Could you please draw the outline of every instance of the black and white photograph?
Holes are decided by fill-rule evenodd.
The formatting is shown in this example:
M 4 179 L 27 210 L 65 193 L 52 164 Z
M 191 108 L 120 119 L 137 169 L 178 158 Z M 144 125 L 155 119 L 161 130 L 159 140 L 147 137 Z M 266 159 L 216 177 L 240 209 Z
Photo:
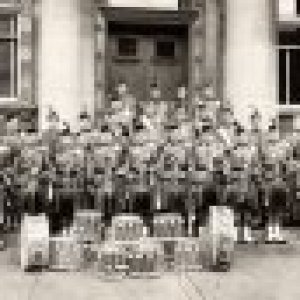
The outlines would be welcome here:
M 284 300 L 300 300 L 300 0 L 0 0 L 0 300 Z

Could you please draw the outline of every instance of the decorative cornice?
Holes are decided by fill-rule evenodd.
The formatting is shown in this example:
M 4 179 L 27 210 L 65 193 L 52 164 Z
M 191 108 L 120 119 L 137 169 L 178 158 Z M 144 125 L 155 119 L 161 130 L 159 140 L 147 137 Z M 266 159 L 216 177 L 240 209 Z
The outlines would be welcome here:
M 142 8 L 112 7 L 107 7 L 103 9 L 107 20 L 110 21 L 117 21 L 121 22 L 123 21 L 127 23 L 150 24 L 188 24 L 193 22 L 198 16 L 198 11 L 194 10 L 158 10 L 152 9 L 150 10 Z

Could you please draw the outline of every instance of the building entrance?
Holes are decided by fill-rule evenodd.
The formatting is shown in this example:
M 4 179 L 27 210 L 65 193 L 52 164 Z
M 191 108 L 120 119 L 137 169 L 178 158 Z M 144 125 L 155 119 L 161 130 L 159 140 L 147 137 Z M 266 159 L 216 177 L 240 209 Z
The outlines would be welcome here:
M 120 82 L 127 85 L 130 93 L 135 97 L 138 103 L 152 99 L 156 99 L 159 101 L 171 101 L 178 100 L 178 91 L 179 87 L 188 85 L 188 47 L 187 36 L 188 30 L 187 26 L 180 25 L 146 25 L 114 23 L 110 22 L 108 28 L 107 56 L 106 75 L 106 92 L 111 93 Z

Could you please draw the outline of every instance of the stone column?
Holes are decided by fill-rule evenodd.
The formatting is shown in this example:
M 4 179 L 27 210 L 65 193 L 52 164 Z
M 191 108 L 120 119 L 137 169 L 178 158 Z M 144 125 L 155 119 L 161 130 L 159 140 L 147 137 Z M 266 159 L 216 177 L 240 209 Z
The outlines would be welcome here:
M 102 112 L 106 105 L 105 100 L 105 88 L 106 84 L 105 79 L 105 73 L 106 75 L 105 68 L 106 64 L 105 64 L 107 37 L 108 32 L 107 23 L 105 16 L 104 9 L 107 5 L 107 0 L 95 0 L 97 9 L 97 12 L 94 20 L 95 24 L 95 30 L 94 34 L 95 48 L 94 47 L 95 55 L 95 62 L 94 66 L 95 74 L 95 92 L 94 90 L 95 96 L 94 108 L 95 112 L 95 117 L 99 122 L 103 117 Z
M 189 36 L 189 51 L 190 63 L 189 68 L 190 80 L 190 94 L 193 96 L 198 95 L 204 88 L 209 86 L 217 96 L 221 95 L 222 77 L 222 57 L 221 24 L 221 13 L 222 3 L 218 0 L 195 0 L 191 1 L 181 1 L 179 8 L 182 9 L 191 9 L 198 11 L 199 15 L 190 27 Z
M 221 50 L 220 30 L 221 29 L 220 22 L 220 9 L 218 4 L 218 0 L 206 0 L 205 3 L 205 58 L 205 84 L 209 85 L 213 88 L 215 93 L 219 95 L 219 83 L 220 71 L 222 66 L 219 59 L 221 54 Z
M 198 11 L 199 15 L 194 22 L 190 25 L 189 30 L 189 89 L 191 98 L 191 102 L 195 100 L 194 98 L 199 92 L 203 86 L 203 83 L 205 79 L 205 42 L 206 44 L 205 37 L 205 4 L 201 0 L 197 6 L 192 3 L 188 3 L 187 9 L 193 9 Z
M 19 45 L 20 46 L 20 50 L 19 54 L 21 65 L 20 64 L 21 70 L 19 79 L 20 89 L 20 99 L 22 104 L 26 105 L 34 105 L 35 103 L 33 84 L 33 72 L 34 66 L 32 58 L 33 57 L 32 53 L 33 39 L 32 32 L 33 34 L 33 22 L 32 18 L 33 14 L 33 1 L 31 0 L 26 1 L 22 0 L 22 9 L 21 14 L 19 18 L 19 24 L 21 29 Z
M 72 130 L 78 126 L 78 115 L 81 109 L 93 110 L 92 106 L 94 95 L 94 51 L 93 42 L 94 30 L 92 14 L 92 0 L 83 1 L 79 0 L 42 0 L 38 11 L 39 23 L 39 72 L 38 76 L 39 80 L 39 114 L 40 128 L 45 129 L 45 118 L 51 105 L 54 110 L 58 112 L 62 120 L 70 122 Z
M 80 101 L 82 109 L 85 109 L 93 118 L 94 114 L 94 110 L 95 76 L 95 38 L 94 27 L 95 9 L 94 0 L 81 0 L 80 3 L 80 69 Z
M 275 38 L 273 22 L 273 0 L 224 0 L 226 15 L 226 37 L 225 46 L 224 69 L 224 98 L 228 100 L 232 103 L 237 117 L 244 125 L 248 127 L 250 123 L 249 118 L 250 111 L 253 106 L 257 107 L 260 111 L 263 117 L 263 125 L 266 127 L 270 119 L 276 115 L 276 59 Z

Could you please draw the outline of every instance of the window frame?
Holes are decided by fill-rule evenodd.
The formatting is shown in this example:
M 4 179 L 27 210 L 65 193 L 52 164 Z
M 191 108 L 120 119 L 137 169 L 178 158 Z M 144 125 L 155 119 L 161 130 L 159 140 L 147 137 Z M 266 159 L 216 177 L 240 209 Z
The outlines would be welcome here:
M 289 63 L 286 62 L 286 67 L 285 71 L 286 75 L 285 77 L 286 82 L 285 84 L 286 88 L 285 92 L 286 96 L 286 100 L 285 103 L 280 103 L 279 94 L 280 96 L 279 88 L 280 88 L 278 83 L 278 101 L 277 102 L 280 107 L 284 106 L 291 107 L 299 107 L 300 110 L 300 96 L 299 99 L 299 104 L 297 104 L 291 103 L 291 93 L 290 95 L 291 86 L 290 81 L 291 83 L 290 72 L 290 51 L 293 50 L 299 50 L 300 53 L 300 45 L 277 45 L 276 49 L 277 53 L 277 59 L 278 81 L 279 83 L 279 78 L 280 74 L 279 69 L 279 51 L 282 50 L 286 50 L 286 59 Z
M 155 50 L 154 55 L 155 53 L 155 59 L 160 60 L 175 60 L 177 56 L 176 49 L 176 44 L 175 40 L 171 39 L 168 39 L 164 40 L 160 38 L 155 40 Z M 173 45 L 173 54 L 172 56 L 168 55 L 169 56 L 164 56 L 158 55 L 158 44 L 160 43 L 172 43 Z
M 299 17 L 300 17 L 300 0 L 295 0 L 295 8 L 296 16 Z
M 117 43 L 116 47 L 117 57 L 122 58 L 137 58 L 139 55 L 139 47 L 138 38 L 134 36 L 131 35 L 117 36 Z M 120 41 L 123 40 L 135 40 L 135 53 L 134 55 L 128 54 L 130 55 L 125 55 L 120 53 Z
M 14 12 L 4 12 L 0 14 L 0 15 L 11 16 L 10 32 L 9 36 L 2 36 L 0 32 L 0 41 L 5 40 L 9 40 L 10 48 L 10 66 L 11 70 L 16 70 L 17 75 L 15 72 L 11 72 L 10 77 L 10 97 L 0 95 L 0 104 L 7 102 L 13 102 L 17 101 L 20 97 L 21 83 L 21 59 L 20 55 L 21 37 L 20 13 Z M 11 23 L 16 22 L 16 25 Z M 14 27 L 16 28 L 14 32 Z M 14 55 L 16 51 L 16 56 Z

